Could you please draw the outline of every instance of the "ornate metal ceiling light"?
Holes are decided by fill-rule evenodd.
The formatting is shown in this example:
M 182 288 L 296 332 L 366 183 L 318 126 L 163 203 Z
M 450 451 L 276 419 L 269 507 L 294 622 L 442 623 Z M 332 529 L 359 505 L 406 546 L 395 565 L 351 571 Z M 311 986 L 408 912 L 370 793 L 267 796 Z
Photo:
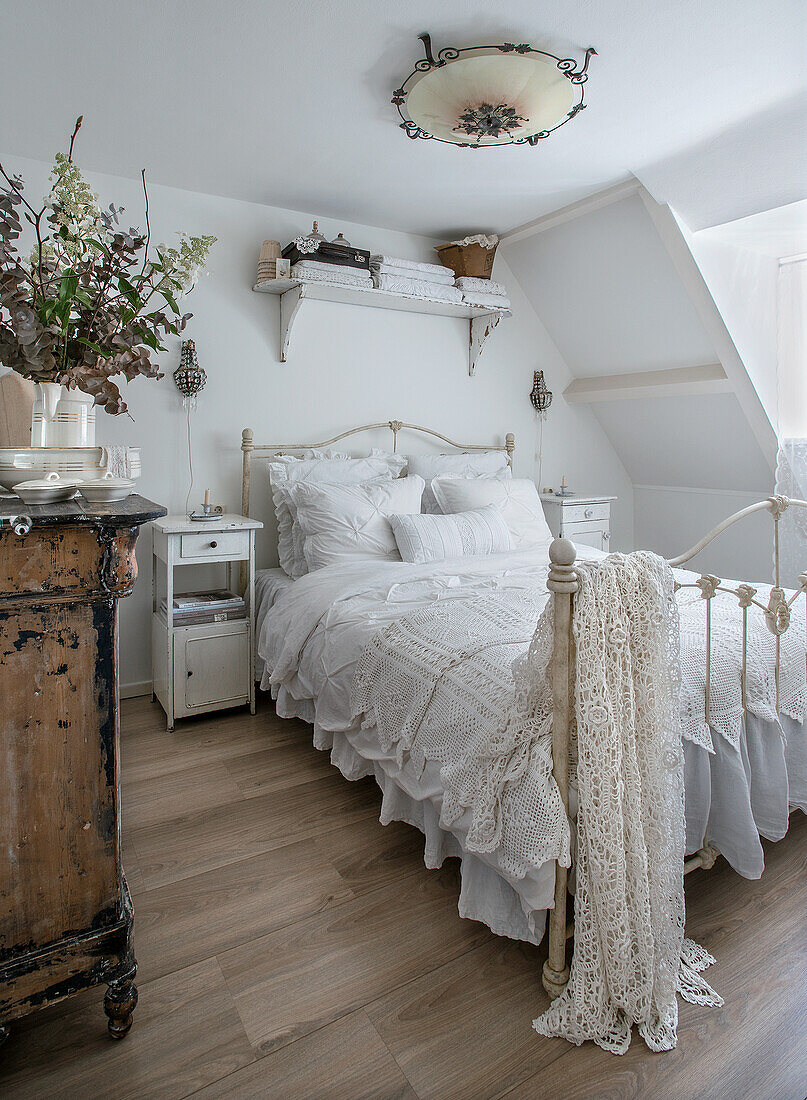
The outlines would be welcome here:
M 463 48 L 444 47 L 434 58 L 429 33 L 419 35 L 426 54 L 394 93 L 391 102 L 397 107 L 401 120 L 400 126 L 411 139 L 433 139 L 468 148 L 508 144 L 537 144 L 585 108 L 583 99 L 589 61 L 597 51 L 590 46 L 580 67 L 575 59 L 559 57 L 526 44 L 507 43 Z

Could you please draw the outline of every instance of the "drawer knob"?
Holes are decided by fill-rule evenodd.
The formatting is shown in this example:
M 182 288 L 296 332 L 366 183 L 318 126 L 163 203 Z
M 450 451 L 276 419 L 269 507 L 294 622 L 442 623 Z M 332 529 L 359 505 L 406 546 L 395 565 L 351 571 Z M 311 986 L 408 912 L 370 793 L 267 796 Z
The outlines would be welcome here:
M 187 670 L 187 676 L 188 678 L 192 677 L 193 673 L 193 671 L 191 670 Z
M 591 519 L 594 514 L 594 509 L 590 507 L 585 509 L 584 514 L 585 519 Z
M 611 540 L 610 539 L 610 533 L 609 531 L 605 531 L 602 536 L 605 541 Z
M 210 546 L 212 548 L 216 548 L 218 544 L 216 540 L 212 540 L 214 541 L 211 541 Z

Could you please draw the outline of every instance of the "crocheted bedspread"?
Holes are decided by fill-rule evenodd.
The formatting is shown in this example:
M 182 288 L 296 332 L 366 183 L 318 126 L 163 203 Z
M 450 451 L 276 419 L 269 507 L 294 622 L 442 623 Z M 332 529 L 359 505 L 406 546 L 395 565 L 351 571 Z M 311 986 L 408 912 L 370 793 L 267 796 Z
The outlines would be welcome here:
M 353 684 L 352 707 L 364 726 L 376 726 L 383 746 L 422 768 L 426 759 L 438 761 L 444 794 L 441 824 L 448 827 L 467 811 L 471 815 L 466 844 L 471 852 L 497 851 L 502 871 L 518 879 L 550 858 L 569 866 L 569 830 L 551 771 L 551 694 L 547 675 L 535 675 L 535 668 L 547 666 L 552 648 L 552 602 L 548 601 L 544 575 L 524 589 L 442 600 L 403 617 L 375 635 L 362 654 Z M 679 698 L 682 737 L 713 751 L 712 734 L 716 732 L 737 748 L 742 734 L 742 615 L 736 597 L 720 592 L 713 601 L 709 723 L 705 715 L 705 602 L 698 591 L 683 589 L 676 594 L 680 624 L 681 688 Z M 758 607 L 748 609 L 745 705 L 750 712 L 772 722 L 776 717 L 775 642 Z M 790 630 L 780 640 L 780 710 L 802 722 L 807 698 L 804 599 L 795 602 Z M 695 574 L 675 571 L 679 582 L 693 582 Z M 531 642 L 531 676 L 524 675 L 524 665 Z M 757 598 L 766 603 L 769 590 L 760 586 Z

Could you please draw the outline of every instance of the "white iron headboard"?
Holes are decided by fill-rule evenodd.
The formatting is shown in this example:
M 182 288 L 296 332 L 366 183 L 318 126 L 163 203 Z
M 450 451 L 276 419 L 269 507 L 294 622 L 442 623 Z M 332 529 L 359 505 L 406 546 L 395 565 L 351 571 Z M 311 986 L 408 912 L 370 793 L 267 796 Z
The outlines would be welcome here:
M 508 463 L 512 468 L 512 459 L 515 447 L 514 433 L 506 433 L 504 444 L 466 444 L 458 443 L 439 432 L 425 427 L 396 420 L 364 425 L 352 428 L 323 441 L 312 443 L 278 444 L 254 444 L 254 431 L 250 428 L 243 429 L 241 445 L 243 457 L 242 488 L 242 514 L 248 517 L 250 513 L 250 487 L 251 461 L 253 453 L 262 452 L 275 454 L 292 451 L 324 448 L 350 436 L 369 431 L 388 428 L 393 434 L 393 451 L 397 451 L 398 433 L 403 430 L 409 430 L 433 437 L 447 444 L 459 452 L 480 451 L 502 451 L 506 453 Z

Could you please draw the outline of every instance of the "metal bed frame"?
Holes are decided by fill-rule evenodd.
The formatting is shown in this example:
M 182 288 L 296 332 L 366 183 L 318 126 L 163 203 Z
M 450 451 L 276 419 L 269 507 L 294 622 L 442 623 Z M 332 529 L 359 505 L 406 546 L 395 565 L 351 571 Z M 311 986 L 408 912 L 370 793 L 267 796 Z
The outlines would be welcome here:
M 759 511 L 768 511 L 774 523 L 773 544 L 774 582 L 766 605 L 756 598 L 758 590 L 745 582 L 732 589 L 712 574 L 703 574 L 690 584 L 676 584 L 676 588 L 698 588 L 706 604 L 706 665 L 705 714 L 707 723 L 710 715 L 711 641 L 711 602 L 719 592 L 735 596 L 742 613 L 742 658 L 741 689 L 744 709 L 745 699 L 748 610 L 753 606 L 762 610 L 767 627 L 776 638 L 775 667 L 776 709 L 779 703 L 780 638 L 790 626 L 790 608 L 801 593 L 807 594 L 807 572 L 798 576 L 797 587 L 789 597 L 780 583 L 779 521 L 788 507 L 807 508 L 807 502 L 774 495 L 732 514 L 681 555 L 668 560 L 671 567 L 683 566 L 728 528 Z M 554 603 L 554 633 L 550 672 L 553 706 L 552 739 L 553 773 L 567 817 L 569 813 L 569 779 L 572 750 L 573 679 L 574 647 L 572 632 L 573 600 L 578 587 L 575 545 L 566 539 L 554 539 L 549 548 L 550 568 L 547 586 Z M 397 419 L 354 427 L 321 442 L 305 444 L 255 444 L 253 429 L 245 428 L 242 433 L 242 515 L 250 516 L 251 460 L 256 453 L 270 455 L 293 451 L 324 448 L 352 436 L 368 431 L 388 429 L 393 433 L 393 451 L 397 451 L 399 433 L 405 429 L 435 438 L 460 452 L 499 450 L 505 452 L 511 469 L 515 447 L 514 434 L 506 433 L 504 444 L 461 444 L 434 430 Z M 556 862 L 554 906 L 549 915 L 548 956 L 543 968 L 542 983 L 552 999 L 559 995 L 569 980 L 569 969 L 566 960 L 566 943 L 574 937 L 574 921 L 567 922 L 568 869 Z M 699 868 L 710 870 L 720 853 L 705 836 L 703 846 L 684 863 L 684 874 Z
M 777 714 L 779 706 L 780 639 L 790 626 L 792 604 L 803 593 L 807 593 L 807 572 L 799 575 L 796 588 L 789 597 L 780 584 L 779 521 L 788 507 L 807 508 L 807 502 L 780 496 L 773 496 L 738 511 L 719 524 L 682 555 L 668 560 L 670 567 L 681 567 L 730 527 L 756 512 L 767 511 L 773 519 L 774 529 L 773 543 L 774 583 L 766 604 L 757 599 L 757 589 L 748 584 L 740 584 L 735 588 L 728 587 L 716 576 L 704 573 L 691 583 L 676 583 L 675 588 L 697 588 L 706 602 L 706 683 L 704 703 L 706 722 L 710 716 L 711 640 L 711 602 L 719 592 L 735 596 L 742 612 L 742 651 L 741 684 L 743 708 L 745 704 L 748 610 L 753 605 L 763 612 L 765 622 L 776 641 L 774 670 Z M 550 569 L 547 585 L 554 603 L 554 632 L 550 674 L 553 703 L 552 745 L 554 778 L 559 789 L 567 817 L 569 812 L 569 775 L 573 749 L 572 736 L 574 643 L 572 633 L 573 600 L 579 586 L 574 566 L 576 551 L 574 545 L 566 539 L 555 539 L 549 549 Z M 544 987 L 552 999 L 561 994 L 570 977 L 566 958 L 566 942 L 574 936 L 574 922 L 567 922 L 568 869 L 556 862 L 554 906 L 549 915 L 548 956 L 543 968 L 542 979 Z M 720 853 L 705 837 L 703 847 L 684 862 L 684 874 L 698 868 L 711 869 Z

